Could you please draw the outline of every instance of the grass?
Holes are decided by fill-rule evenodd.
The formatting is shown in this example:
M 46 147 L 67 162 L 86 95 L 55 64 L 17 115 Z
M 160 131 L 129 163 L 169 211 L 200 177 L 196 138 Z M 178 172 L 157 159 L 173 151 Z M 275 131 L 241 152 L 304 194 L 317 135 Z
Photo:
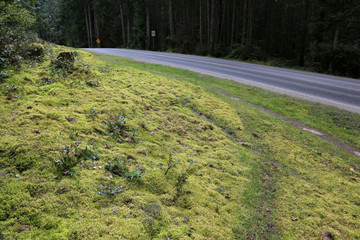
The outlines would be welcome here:
M 219 79 L 212 77 L 203 75 L 186 70 L 173 68 L 165 66 L 131 61 L 120 57 L 112 56 L 108 55 L 107 58 L 139 68 L 155 70 L 175 76 L 197 85 L 204 85 L 216 87 L 225 91 L 246 101 L 259 105 L 284 116 L 297 120 L 307 125 L 325 132 L 346 143 L 360 149 L 360 114 L 350 112 L 333 107 L 307 101 L 288 96 L 270 92 L 257 87 L 239 84 L 233 81 Z
M 60 52 L 68 49 L 51 46 L 45 61 L 38 63 L 24 63 L 20 71 L 0 84 L 0 236 L 5 239 L 232 239 L 358 239 L 360 235 L 359 223 L 359 159 L 308 133 L 301 131 L 274 117 L 201 86 L 205 81 L 215 85 L 218 80 L 181 70 L 120 60 L 122 65 L 106 61 L 80 50 L 73 72 L 60 76 L 50 72 L 50 60 Z M 65 147 L 70 145 L 76 140 L 79 154 L 75 152 L 65 155 L 80 162 L 73 168 L 74 176 L 67 174 L 56 166 L 55 159 L 63 159 Z M 178 76 L 181 80 L 148 71 L 143 68 L 150 68 Z M 171 155 L 171 162 L 178 162 L 166 173 Z M 105 189 L 107 194 L 96 193 Z

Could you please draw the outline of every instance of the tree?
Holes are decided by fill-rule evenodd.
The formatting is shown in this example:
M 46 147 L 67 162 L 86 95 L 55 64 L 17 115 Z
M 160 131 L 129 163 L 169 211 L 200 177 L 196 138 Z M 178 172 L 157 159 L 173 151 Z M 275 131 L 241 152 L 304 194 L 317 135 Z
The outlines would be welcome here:
M 36 20 L 34 16 L 27 10 L 21 7 L 19 3 L 15 1 L 5 1 L 0 3 L 0 70 L 5 69 L 8 65 L 17 63 L 20 59 L 21 51 L 23 51 L 26 45 L 34 40 L 36 37 L 32 32 L 32 28 Z M 0 81 L 2 77 L 2 74 L 0 74 Z

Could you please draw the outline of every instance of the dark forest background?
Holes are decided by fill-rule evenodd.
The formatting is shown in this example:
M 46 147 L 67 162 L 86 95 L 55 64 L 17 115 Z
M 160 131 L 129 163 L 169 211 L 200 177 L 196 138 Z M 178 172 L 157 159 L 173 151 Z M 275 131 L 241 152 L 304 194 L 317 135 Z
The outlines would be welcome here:
M 300 67 L 314 71 L 360 78 L 360 0 L 355 0 L 23 0 L 19 2 L 36 17 L 35 30 L 43 40 L 75 47 L 118 47 L 176 52 L 246 60 L 264 61 L 270 64 L 279 66 Z M 156 37 L 151 36 L 151 30 L 156 30 Z M 95 39 L 100 39 L 101 43 L 97 44 Z

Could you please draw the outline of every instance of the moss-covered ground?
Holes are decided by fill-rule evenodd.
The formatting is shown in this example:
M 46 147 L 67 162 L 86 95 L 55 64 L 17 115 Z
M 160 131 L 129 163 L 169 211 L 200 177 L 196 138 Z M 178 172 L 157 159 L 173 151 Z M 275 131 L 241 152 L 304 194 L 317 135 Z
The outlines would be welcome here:
M 360 115 L 346 111 L 341 110 L 337 108 L 315 103 L 300 99 L 267 91 L 257 87 L 239 84 L 233 81 L 225 80 L 203 75 L 186 70 L 173 68 L 165 66 L 131 61 L 123 58 L 109 55 L 107 58 L 142 69 L 149 69 L 162 72 L 182 79 L 197 85 L 205 85 L 219 88 L 231 94 L 251 103 L 259 105 L 284 116 L 297 120 L 311 127 L 316 128 L 333 136 L 338 139 L 359 149 L 360 149 Z
M 121 60 L 122 64 L 109 62 L 77 49 L 75 67 L 67 71 L 54 68 L 50 62 L 59 52 L 72 50 L 47 45 L 47 54 L 43 62 L 26 62 L 16 74 L 0 83 L 0 238 L 9 239 L 359 239 L 360 198 L 359 185 L 360 176 L 359 159 L 309 133 L 302 132 L 289 124 L 240 102 L 235 101 L 199 85 L 199 78 L 174 69 L 166 68 L 168 72 L 180 76 L 182 80 L 147 71 L 148 65 Z M 201 77 L 205 81 L 211 82 L 213 78 Z

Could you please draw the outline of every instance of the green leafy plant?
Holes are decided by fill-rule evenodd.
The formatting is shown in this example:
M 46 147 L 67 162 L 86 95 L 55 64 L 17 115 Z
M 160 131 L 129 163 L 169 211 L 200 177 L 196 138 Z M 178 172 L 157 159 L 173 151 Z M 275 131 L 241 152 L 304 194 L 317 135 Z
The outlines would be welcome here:
M 73 141 L 70 146 L 67 146 L 63 149 L 61 158 L 55 159 L 55 165 L 58 173 L 62 175 L 66 175 L 73 176 L 75 175 L 75 170 L 73 169 L 80 161 L 81 163 L 81 159 L 77 157 L 79 143 L 75 141 Z
M 182 195 L 183 195 L 183 188 L 190 175 L 193 173 L 193 168 L 190 167 L 195 163 L 195 160 L 191 160 L 191 161 L 188 167 L 178 176 L 176 186 L 176 194 L 174 198 L 174 202 L 176 202 L 178 198 Z
M 110 118 L 107 123 L 108 127 L 108 130 L 111 136 L 116 140 L 122 142 L 124 141 L 124 136 L 125 138 L 129 129 L 126 123 L 128 119 L 125 116 L 118 114 L 115 115 L 110 117 Z
M 17 92 L 18 88 L 15 84 L 7 84 L 6 87 L 8 93 L 12 93 Z
M 141 173 L 140 169 L 136 169 L 135 171 L 131 172 L 124 173 L 126 174 L 124 175 L 128 178 L 130 178 L 130 180 L 137 179 L 141 177 Z
M 99 68 L 99 72 L 103 73 L 107 73 L 110 72 L 111 68 L 112 67 L 106 66 L 102 66 Z
M 98 161 L 99 157 L 97 153 L 91 150 L 86 147 L 85 149 L 79 149 L 79 143 L 76 141 L 72 141 L 71 145 L 67 146 L 62 150 L 61 155 L 63 155 L 59 158 L 55 159 L 55 164 L 57 172 L 61 175 L 68 176 L 73 176 L 75 175 L 75 171 L 74 167 L 79 163 L 82 161 L 90 160 L 94 161 Z
M 126 177 L 126 175 L 125 175 L 128 171 L 128 167 L 124 164 L 120 157 L 116 157 L 112 162 L 108 162 L 105 166 L 105 169 L 110 172 L 121 177 Z
M 101 86 L 100 82 L 96 80 L 88 80 L 87 82 L 86 80 L 86 85 L 90 87 L 97 87 Z
M 100 158 L 97 153 L 91 150 L 86 147 L 87 148 L 79 150 L 77 155 L 79 159 L 80 158 L 86 160 L 98 161 Z
M 78 135 L 79 134 L 75 131 L 72 131 L 70 134 L 70 138 L 71 140 L 75 140 L 75 139 Z
M 132 141 L 133 143 L 137 143 L 138 141 L 137 134 L 136 134 L 138 131 L 138 129 L 133 128 L 132 131 Z
M 164 175 L 168 175 L 167 174 L 170 169 L 175 167 L 178 162 L 178 160 L 174 161 L 172 157 L 172 156 L 171 152 L 169 155 L 169 158 L 167 162 L 167 168 L 164 174 Z
M 53 77 L 51 78 L 46 78 L 46 77 L 42 79 L 41 84 L 44 85 L 50 85 L 54 83 L 55 81 Z
M 97 194 L 100 194 L 106 197 L 110 196 L 114 196 L 117 194 L 122 192 L 123 191 L 121 187 L 117 186 L 113 180 L 113 177 L 110 173 L 109 176 L 110 179 L 105 180 L 105 181 L 104 185 L 98 185 L 97 188 Z

